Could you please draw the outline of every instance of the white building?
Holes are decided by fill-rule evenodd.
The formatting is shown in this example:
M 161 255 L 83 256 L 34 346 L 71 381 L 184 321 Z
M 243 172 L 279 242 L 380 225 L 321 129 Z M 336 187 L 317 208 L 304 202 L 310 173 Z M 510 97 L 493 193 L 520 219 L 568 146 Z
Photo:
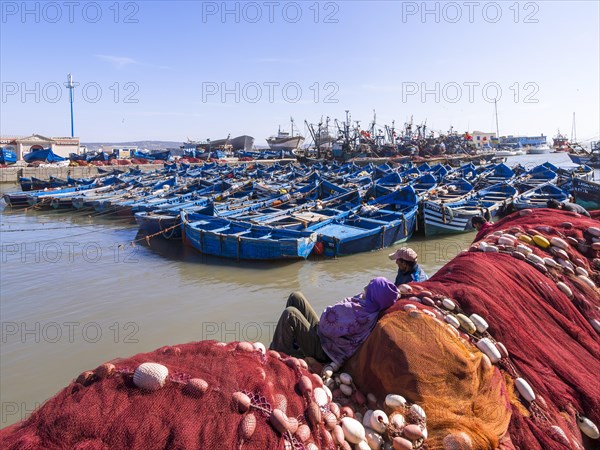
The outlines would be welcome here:
M 0 136 L 0 147 L 13 147 L 17 156 L 17 160 L 22 160 L 25 153 L 35 150 L 51 148 L 54 153 L 62 157 L 68 157 L 70 153 L 79 153 L 80 141 L 78 137 L 48 137 L 37 134 L 25 137 L 21 136 Z
M 496 133 L 476 131 L 473 131 L 471 134 L 472 138 L 472 142 L 479 148 L 491 146 L 493 141 L 496 139 Z
M 129 159 L 132 153 L 138 150 L 138 146 L 133 146 L 111 145 L 101 145 L 101 151 L 107 154 L 117 154 L 119 159 Z

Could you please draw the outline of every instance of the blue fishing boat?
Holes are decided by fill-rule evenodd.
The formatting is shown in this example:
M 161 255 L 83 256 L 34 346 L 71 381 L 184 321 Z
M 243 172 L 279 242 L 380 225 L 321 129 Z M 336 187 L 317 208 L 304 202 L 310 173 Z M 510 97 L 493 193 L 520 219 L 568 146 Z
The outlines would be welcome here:
M 0 164 L 11 165 L 11 164 L 15 164 L 17 160 L 17 156 L 15 151 L 13 147 L 2 147 L 4 148 L 0 148 Z
M 317 234 L 309 231 L 299 231 L 252 224 L 245 222 L 234 221 L 196 214 L 191 214 L 181 211 L 181 225 L 184 242 L 195 248 L 203 254 L 238 260 L 275 260 L 306 259 L 312 251 L 317 241 Z
M 467 232 L 473 230 L 471 223 L 471 218 L 476 215 L 482 215 L 490 220 L 507 212 L 518 193 L 516 187 L 502 183 L 481 190 L 461 200 L 447 203 L 441 203 L 430 201 L 423 202 L 424 227 L 426 236 L 442 234 Z
M 589 180 L 586 180 L 578 178 L 574 178 L 572 182 L 572 192 L 576 203 L 589 210 L 596 210 L 600 209 L 600 183 Z
M 569 193 L 551 183 L 547 183 L 524 192 L 516 197 L 513 202 L 514 209 L 518 210 L 534 208 L 546 208 L 549 200 L 553 199 L 561 202 L 569 200 Z
M 333 215 L 329 220 L 324 220 L 307 227 L 306 231 L 313 231 L 317 233 L 319 242 L 322 243 L 322 251 L 325 256 L 333 257 L 352 254 L 385 248 L 397 243 L 406 242 L 412 235 L 415 228 L 418 209 L 418 198 L 413 186 L 406 186 L 393 192 L 350 210 Z

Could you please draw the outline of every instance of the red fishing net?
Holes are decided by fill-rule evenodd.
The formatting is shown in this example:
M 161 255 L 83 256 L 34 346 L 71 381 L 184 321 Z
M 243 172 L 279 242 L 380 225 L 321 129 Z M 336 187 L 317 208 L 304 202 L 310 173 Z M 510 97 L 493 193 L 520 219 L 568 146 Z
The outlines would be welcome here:
M 426 422 L 403 408 L 408 423 L 420 425 L 429 436 L 415 438 L 410 446 L 425 449 L 516 449 L 539 450 L 590 448 L 597 442 L 583 436 L 575 420 L 578 414 L 600 424 L 600 338 L 591 321 L 600 319 L 600 302 L 597 251 L 598 214 L 593 220 L 552 209 L 516 214 L 497 223 L 483 240 L 451 261 L 427 282 L 416 284 L 380 320 L 370 337 L 344 368 L 354 376 L 352 388 L 331 384 L 334 400 L 364 414 L 368 407 L 390 410 L 383 405 L 386 394 L 398 394 L 422 406 L 427 415 Z M 334 404 L 320 387 L 320 378 L 304 369 L 304 362 L 269 352 L 265 355 L 247 343 L 222 344 L 211 341 L 169 347 L 111 362 L 84 374 L 35 411 L 29 419 L 0 431 L 0 446 L 7 449 L 111 449 L 115 448 L 266 449 L 351 449 L 349 443 L 340 441 L 336 417 L 353 414 Z M 141 363 L 161 363 L 169 372 L 164 386 L 156 390 L 142 389 L 134 383 L 133 372 Z M 510 356 L 493 352 L 484 354 L 474 345 L 484 339 L 503 343 Z M 475 331 L 463 318 L 475 313 L 484 318 L 490 326 L 484 331 Z M 535 400 L 516 382 L 517 377 L 526 380 L 535 394 Z M 407 430 L 392 434 L 391 423 L 386 436 L 408 436 Z M 449 324 L 461 319 L 461 331 Z M 549 259 L 540 262 L 525 252 Z M 363 392 L 376 395 L 367 401 Z

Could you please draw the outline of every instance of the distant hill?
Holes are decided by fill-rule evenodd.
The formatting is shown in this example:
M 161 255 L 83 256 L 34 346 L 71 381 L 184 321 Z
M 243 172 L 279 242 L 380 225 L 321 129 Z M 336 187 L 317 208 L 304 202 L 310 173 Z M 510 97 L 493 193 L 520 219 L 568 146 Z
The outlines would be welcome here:
M 183 141 L 129 141 L 125 142 L 96 142 L 82 143 L 80 144 L 86 146 L 88 150 L 95 151 L 100 149 L 102 145 L 135 146 L 136 146 L 140 149 L 156 150 L 160 150 L 170 148 L 178 148 L 183 145 Z

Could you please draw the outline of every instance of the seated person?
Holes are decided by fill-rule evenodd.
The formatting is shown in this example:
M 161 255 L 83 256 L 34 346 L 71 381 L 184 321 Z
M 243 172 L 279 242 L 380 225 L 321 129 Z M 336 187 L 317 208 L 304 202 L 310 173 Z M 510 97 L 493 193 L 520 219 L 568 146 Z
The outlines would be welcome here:
M 323 363 L 332 361 L 334 367 L 339 368 L 352 356 L 373 330 L 381 311 L 393 305 L 399 296 L 396 286 L 384 277 L 379 277 L 370 281 L 362 293 L 346 299 L 326 308 L 319 320 L 314 310 L 301 292 L 294 292 L 289 296 L 286 306 L 276 327 L 270 349 L 297 357 L 311 357 Z
M 397 250 L 388 256 L 390 260 L 394 260 L 397 264 L 398 270 L 394 284 L 397 286 L 415 281 L 418 282 L 427 280 L 428 276 L 422 269 L 417 262 L 418 255 L 413 249 L 406 247 Z

